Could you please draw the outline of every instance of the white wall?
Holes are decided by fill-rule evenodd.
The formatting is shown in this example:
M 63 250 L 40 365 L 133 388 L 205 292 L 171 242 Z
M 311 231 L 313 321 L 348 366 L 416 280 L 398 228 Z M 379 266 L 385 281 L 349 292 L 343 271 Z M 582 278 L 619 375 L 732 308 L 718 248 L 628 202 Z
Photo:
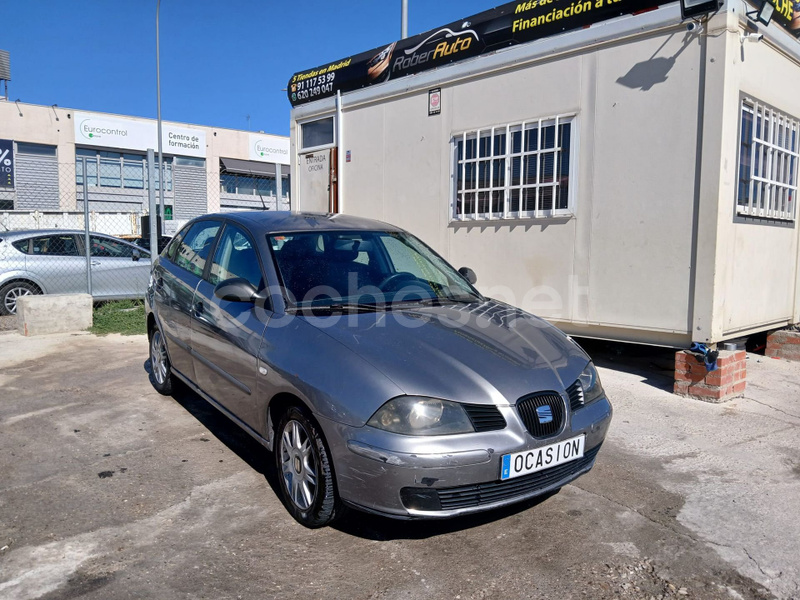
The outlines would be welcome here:
M 796 118 L 800 118 L 800 64 L 797 59 L 779 51 L 768 38 L 756 43 L 739 41 L 739 29 L 731 27 L 726 35 L 729 58 L 725 81 L 726 94 L 720 179 L 717 243 L 713 334 L 719 338 L 735 337 L 756 328 L 768 326 L 774 328 L 800 321 L 800 310 L 798 294 L 798 229 L 796 224 L 754 219 L 738 219 L 734 217 L 737 190 L 741 94 L 756 99 Z M 790 37 L 776 26 L 771 36 Z
M 548 318 L 569 332 L 590 336 L 684 346 L 693 340 L 711 342 L 800 321 L 800 265 L 797 227 L 735 218 L 741 92 L 800 118 L 800 45 L 776 25 L 768 27 L 763 42 L 740 44 L 742 2 L 734 2 L 707 22 L 703 42 L 697 29 L 690 33 L 679 22 L 678 5 L 518 48 L 343 96 L 344 151 L 352 152 L 342 174 L 344 212 L 389 221 L 418 235 L 458 267 L 466 264 L 477 272 L 480 290 Z M 453 223 L 450 218 L 450 138 L 459 132 L 567 113 L 577 113 L 578 158 L 573 215 L 569 218 Z M 293 110 L 293 154 L 296 129 L 294 120 L 332 113 L 333 101 L 322 101 Z M 427 90 L 442 87 L 442 114 L 427 116 Z M 606 32 L 621 27 L 616 37 Z
M 345 212 L 387 221 L 405 228 L 425 240 L 457 267 L 467 264 L 477 272 L 480 290 L 546 317 L 570 331 L 624 339 L 684 343 L 690 338 L 690 295 L 699 44 L 681 27 L 622 43 L 617 43 L 453 83 L 442 81 L 442 114 L 427 116 L 427 89 L 353 105 L 343 96 L 344 149 L 352 154 L 342 173 Z M 452 223 L 450 219 L 450 139 L 454 133 L 568 113 L 577 113 L 578 161 L 574 215 L 570 218 Z

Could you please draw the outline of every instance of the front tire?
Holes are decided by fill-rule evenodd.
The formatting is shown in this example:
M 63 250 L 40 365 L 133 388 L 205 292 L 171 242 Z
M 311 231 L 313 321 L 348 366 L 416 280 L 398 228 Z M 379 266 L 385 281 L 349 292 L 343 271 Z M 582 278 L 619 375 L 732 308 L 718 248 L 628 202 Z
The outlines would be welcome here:
M 23 281 L 15 281 L 7 284 L 0 288 L 0 315 L 12 315 L 16 313 L 16 302 L 19 297 L 29 295 L 36 295 L 41 294 L 41 290 L 33 284 Z
M 150 353 L 151 375 L 151 382 L 156 391 L 163 395 L 171 395 L 173 390 L 173 376 L 171 370 L 171 364 L 168 356 L 164 337 L 157 325 L 153 330 L 150 337 Z
M 331 459 L 318 426 L 298 407 L 290 407 L 280 420 L 277 430 L 277 443 L 274 450 L 284 504 L 292 516 L 300 523 L 309 528 L 318 528 L 328 525 L 340 515 L 343 509 L 336 490 Z

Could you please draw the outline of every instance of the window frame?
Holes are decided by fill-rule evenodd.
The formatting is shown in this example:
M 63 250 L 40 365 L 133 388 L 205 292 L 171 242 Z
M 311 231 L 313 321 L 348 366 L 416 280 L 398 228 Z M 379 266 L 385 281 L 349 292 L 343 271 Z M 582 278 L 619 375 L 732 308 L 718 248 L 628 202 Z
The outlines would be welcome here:
M 578 167 L 579 131 L 579 117 L 577 113 L 566 113 L 557 115 L 455 132 L 450 139 L 450 190 L 449 223 L 502 220 L 524 220 L 574 216 Z M 559 128 L 563 125 L 569 125 L 569 136 L 566 208 L 557 208 L 560 164 L 563 151 L 559 144 Z M 461 181 L 466 181 L 466 164 L 474 164 L 476 187 L 469 190 L 475 192 L 474 210 L 469 214 L 458 212 L 459 193 L 468 193 L 468 189 L 459 190 L 459 173 L 457 169 L 461 169 Z M 553 152 L 553 183 L 538 181 L 541 168 L 541 157 Z M 537 172 L 537 182 L 531 184 L 523 182 L 523 169 L 525 160 L 536 156 Z M 479 187 L 479 162 L 489 162 L 489 187 Z M 540 189 L 552 188 L 552 209 L 540 209 Z M 495 160 L 505 160 L 503 171 L 504 185 L 494 186 Z M 536 150 L 525 150 L 525 131 L 537 130 Z M 534 210 L 522 210 L 524 205 L 524 193 L 525 189 L 535 189 Z M 553 147 L 542 148 L 543 128 L 554 127 Z M 480 152 L 480 140 L 488 134 L 490 154 L 482 156 Z M 502 210 L 494 210 L 493 193 L 503 191 Z M 512 167 L 515 158 L 520 160 L 519 184 L 514 184 Z M 519 190 L 518 211 L 511 210 L 511 190 Z M 497 154 L 495 140 L 498 135 L 505 135 L 505 147 L 503 152 Z M 466 158 L 467 140 L 475 140 L 475 157 Z M 513 151 L 512 133 L 521 132 L 520 151 Z M 458 143 L 463 141 L 464 157 L 459 161 L 458 152 Z M 480 212 L 478 207 L 481 202 L 488 202 L 488 211 Z M 488 198 L 482 201 L 477 198 L 478 191 L 487 192 Z
M 798 193 L 798 171 L 800 167 L 800 119 L 747 95 L 742 93 L 737 113 L 739 128 L 737 143 L 737 162 L 734 207 L 736 216 L 762 219 L 781 222 L 794 222 L 796 218 Z M 746 139 L 744 130 L 745 112 L 750 114 L 750 134 Z M 742 168 L 750 169 L 747 178 L 742 177 Z M 780 135 L 789 143 L 789 147 L 780 144 Z M 781 180 L 781 172 L 789 178 L 788 182 Z M 773 197 L 773 192 L 777 187 L 779 192 Z M 745 162 L 744 150 L 749 153 Z M 760 167 L 762 175 L 755 175 Z M 742 196 L 742 191 L 746 186 L 747 192 Z M 762 132 L 758 138 L 759 125 Z M 769 132 L 764 135 L 768 126 Z
M 91 187 L 102 188 L 110 190 L 118 190 L 122 189 L 143 191 L 147 189 L 148 179 L 148 173 L 147 156 L 129 152 L 77 147 L 75 151 L 75 178 L 76 186 L 83 186 L 81 162 L 85 160 L 87 167 L 87 185 Z M 166 185 L 165 192 L 172 193 L 174 186 L 174 157 L 164 156 L 164 168 Z M 137 184 L 126 185 L 126 168 L 141 168 L 142 174 L 142 179 L 131 178 L 129 182 L 137 182 Z M 160 190 L 160 173 L 158 157 L 154 162 L 154 169 L 155 189 Z M 119 168 L 119 173 L 115 171 L 114 176 L 103 175 L 103 166 L 114 168 Z M 119 185 L 103 185 L 101 179 L 114 179 L 119 176 Z M 94 165 L 94 175 L 89 172 L 89 165 Z
M 314 117 L 298 122 L 299 130 L 298 134 L 299 140 L 299 153 L 303 154 L 310 153 L 317 151 L 336 147 L 338 138 L 337 121 L 335 115 L 331 114 L 321 117 Z M 314 146 L 306 146 L 304 138 L 304 127 L 309 124 L 316 122 L 326 121 L 327 120 L 332 120 L 332 142 Z

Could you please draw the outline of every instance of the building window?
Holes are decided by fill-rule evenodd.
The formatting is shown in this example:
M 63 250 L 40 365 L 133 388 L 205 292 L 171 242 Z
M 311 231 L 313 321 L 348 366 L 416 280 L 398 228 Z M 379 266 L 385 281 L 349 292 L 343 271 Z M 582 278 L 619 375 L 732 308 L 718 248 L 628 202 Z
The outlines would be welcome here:
M 452 213 L 453 220 L 519 218 L 531 218 L 571 214 L 570 179 L 572 160 L 575 150 L 571 142 L 574 116 L 559 116 L 463 133 L 452 137 L 453 167 L 452 179 L 454 189 Z
M 56 147 L 47 145 L 22 142 L 16 142 L 17 150 L 17 154 L 44 156 L 56 156 Z
M 330 117 L 301 124 L 301 148 L 305 150 L 319 147 L 332 145 L 334 142 L 334 121 L 333 117 Z
M 276 196 L 276 182 L 274 176 L 247 175 L 225 172 L 220 173 L 220 189 L 222 193 L 255 196 Z
M 739 163 L 739 176 L 737 196 L 737 214 L 784 220 L 794 220 L 797 189 L 798 149 L 798 120 L 761 104 L 756 101 L 746 98 L 742 100 Z
M 82 162 L 86 162 L 87 180 L 88 186 L 96 186 L 104 188 L 145 189 L 147 178 L 147 157 L 143 155 L 76 148 L 76 185 L 83 186 L 83 177 Z M 164 157 L 165 191 L 172 191 L 172 158 Z M 159 189 L 160 172 L 157 158 L 154 162 L 154 174 L 156 189 Z
M 174 162 L 175 166 L 187 166 L 198 167 L 205 168 L 205 159 L 201 158 L 189 157 L 175 157 Z

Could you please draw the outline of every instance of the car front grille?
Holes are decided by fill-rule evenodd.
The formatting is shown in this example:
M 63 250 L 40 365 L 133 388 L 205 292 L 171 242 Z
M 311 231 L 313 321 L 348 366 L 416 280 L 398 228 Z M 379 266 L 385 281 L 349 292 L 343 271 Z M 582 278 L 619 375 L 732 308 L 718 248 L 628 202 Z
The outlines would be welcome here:
M 506 427 L 506 421 L 496 406 L 491 405 L 462 404 L 474 427 L 476 432 L 482 432 L 502 429 Z
M 565 405 L 560 395 L 555 392 L 544 392 L 525 397 L 518 401 L 517 408 L 519 415 L 530 434 L 534 437 L 540 439 L 550 437 L 557 434 L 563 426 L 565 414 Z
M 508 480 L 447 488 L 402 488 L 401 497 L 408 508 L 423 510 L 450 510 L 472 508 L 534 494 L 539 490 L 544 490 L 563 482 L 565 483 L 578 473 L 592 466 L 600 447 L 598 445 L 586 452 L 582 458 L 538 472 Z
M 579 380 L 577 380 L 570 386 L 566 390 L 570 400 L 570 407 L 572 411 L 578 410 L 584 406 L 584 392 Z

